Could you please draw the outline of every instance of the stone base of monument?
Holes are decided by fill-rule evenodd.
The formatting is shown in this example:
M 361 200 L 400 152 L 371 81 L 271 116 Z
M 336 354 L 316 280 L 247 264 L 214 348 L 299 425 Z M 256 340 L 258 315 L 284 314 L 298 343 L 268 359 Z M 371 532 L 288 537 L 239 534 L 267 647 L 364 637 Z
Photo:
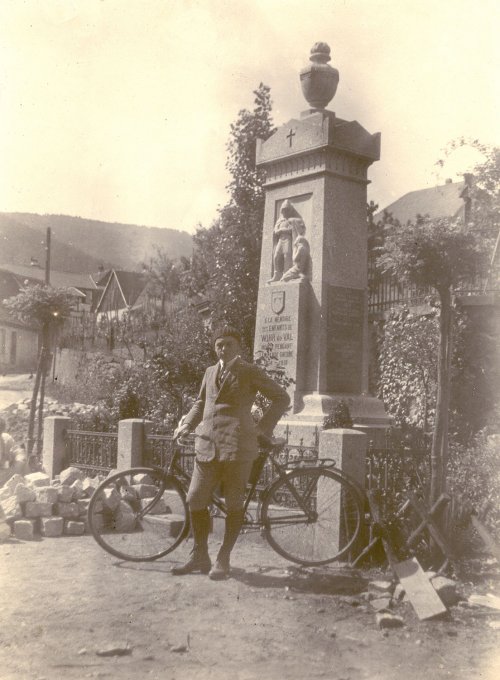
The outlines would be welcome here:
M 364 488 L 365 480 L 366 456 L 369 440 L 367 434 L 355 429 L 339 428 L 324 430 L 311 423 L 297 422 L 295 426 L 291 429 L 289 421 L 283 420 L 277 424 L 274 433 L 275 437 L 286 437 L 291 447 L 316 447 L 320 459 L 333 459 L 336 467 L 351 477 Z
M 337 403 L 342 400 L 347 403 L 354 425 L 354 429 L 364 433 L 375 448 L 381 448 L 385 446 L 387 429 L 391 426 L 391 419 L 386 413 L 382 402 L 377 398 L 365 395 L 336 394 L 332 395 L 315 393 L 311 394 L 296 395 L 296 402 L 302 407 L 299 411 L 288 416 L 279 422 L 277 431 L 282 437 L 285 432 L 290 443 L 297 444 L 303 439 L 303 445 L 315 445 L 309 441 L 317 437 L 317 433 L 322 430 L 325 417 L 331 413 Z
M 346 530 L 351 531 L 359 517 L 357 509 L 352 506 L 352 497 L 348 494 L 344 494 L 342 489 L 335 480 L 325 476 L 319 480 L 316 492 L 316 507 L 318 514 L 318 521 L 312 525 L 307 536 L 311 559 L 319 561 L 342 549 L 346 542 Z M 363 490 L 365 486 L 366 453 L 368 441 L 366 435 L 353 429 L 339 429 L 321 431 L 314 436 L 318 438 L 318 457 L 323 460 L 328 459 L 334 463 L 335 467 L 343 472 Z M 362 523 L 359 539 L 344 559 L 347 561 L 358 554 L 366 530 Z M 287 539 L 290 549 L 293 550 L 294 540 L 293 527 Z M 297 540 L 302 542 L 306 539 L 302 533 L 297 533 Z M 277 509 L 282 516 L 285 509 L 281 506 Z M 311 443 L 304 439 L 304 446 Z M 306 434 L 308 430 L 304 429 L 301 434 Z M 363 512 L 360 520 L 363 522 Z

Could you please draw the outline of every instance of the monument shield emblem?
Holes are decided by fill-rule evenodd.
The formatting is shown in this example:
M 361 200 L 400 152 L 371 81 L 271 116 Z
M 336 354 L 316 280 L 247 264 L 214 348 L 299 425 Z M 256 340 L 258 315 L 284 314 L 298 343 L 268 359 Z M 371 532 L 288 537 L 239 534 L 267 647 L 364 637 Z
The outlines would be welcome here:
M 271 308 L 274 313 L 278 315 L 282 313 L 285 307 L 285 291 L 273 291 L 271 297 Z

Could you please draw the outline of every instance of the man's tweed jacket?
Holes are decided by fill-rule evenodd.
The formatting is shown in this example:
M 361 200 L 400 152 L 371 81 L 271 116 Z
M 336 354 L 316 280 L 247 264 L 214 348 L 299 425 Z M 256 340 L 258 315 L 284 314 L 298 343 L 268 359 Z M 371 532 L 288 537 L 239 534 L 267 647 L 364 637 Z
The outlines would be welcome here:
M 276 424 L 289 405 L 290 399 L 286 391 L 257 366 L 237 357 L 226 365 L 225 377 L 219 389 L 217 383 L 219 364 L 208 367 L 205 373 L 198 398 L 182 422 L 189 424 L 191 430 L 195 429 L 195 449 L 198 460 L 204 462 L 216 459 L 223 461 L 253 460 L 258 454 L 257 437 L 258 431 L 270 436 Z M 256 427 L 251 412 L 258 391 L 271 402 Z

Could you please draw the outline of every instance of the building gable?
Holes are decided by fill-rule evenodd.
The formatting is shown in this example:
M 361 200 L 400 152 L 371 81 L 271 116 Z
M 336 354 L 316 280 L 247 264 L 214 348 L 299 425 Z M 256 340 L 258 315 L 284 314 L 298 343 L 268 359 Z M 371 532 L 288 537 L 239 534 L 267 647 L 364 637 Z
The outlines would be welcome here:
M 384 212 L 389 213 L 399 222 L 404 225 L 414 221 L 419 216 L 427 216 L 433 219 L 447 217 L 457 217 L 463 215 L 466 204 L 466 191 L 467 187 L 465 182 L 459 182 L 453 183 L 449 182 L 443 185 L 421 190 L 413 191 L 406 194 L 374 216 L 375 221 L 381 220 Z

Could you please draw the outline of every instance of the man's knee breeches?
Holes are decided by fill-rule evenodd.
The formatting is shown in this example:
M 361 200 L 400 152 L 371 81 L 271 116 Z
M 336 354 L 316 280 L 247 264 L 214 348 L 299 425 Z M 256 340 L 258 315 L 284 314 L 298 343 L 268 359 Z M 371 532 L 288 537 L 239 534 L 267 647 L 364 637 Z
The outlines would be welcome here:
M 187 497 L 188 503 L 191 511 L 203 510 L 211 503 L 212 495 L 222 481 L 226 506 L 229 513 L 243 509 L 247 484 L 253 461 L 219 461 L 215 460 L 207 462 L 196 461 Z

